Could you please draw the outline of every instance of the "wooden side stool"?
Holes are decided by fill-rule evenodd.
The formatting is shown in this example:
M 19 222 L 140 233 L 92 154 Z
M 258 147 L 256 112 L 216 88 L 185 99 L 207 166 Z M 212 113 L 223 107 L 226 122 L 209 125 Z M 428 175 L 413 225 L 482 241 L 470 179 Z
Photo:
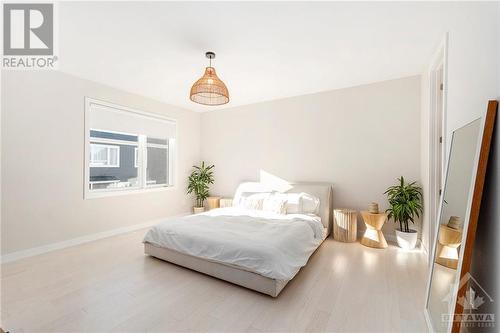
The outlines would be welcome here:
M 462 231 L 452 228 L 446 225 L 441 224 L 440 227 L 436 251 L 436 257 L 435 262 L 446 267 L 451 268 L 456 270 L 458 265 L 458 248 L 461 244 L 462 240 Z
M 213 197 L 209 197 L 207 198 L 207 202 L 208 210 L 210 210 L 214 209 L 219 208 L 220 204 L 220 197 L 215 197 L 215 196 Z
M 378 248 L 387 248 L 388 245 L 384 236 L 381 230 L 384 224 L 387 220 L 387 213 L 377 213 L 379 214 L 370 213 L 367 211 L 362 211 L 361 214 L 363 218 L 366 228 L 365 232 L 361 240 L 361 244 L 369 247 Z
M 334 214 L 333 235 L 334 239 L 343 242 L 355 242 L 357 239 L 357 211 L 348 209 L 335 209 Z

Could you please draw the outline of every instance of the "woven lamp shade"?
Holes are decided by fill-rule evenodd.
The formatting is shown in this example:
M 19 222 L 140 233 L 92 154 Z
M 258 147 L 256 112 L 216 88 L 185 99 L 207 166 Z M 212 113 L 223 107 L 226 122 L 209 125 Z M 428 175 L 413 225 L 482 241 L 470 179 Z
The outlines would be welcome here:
M 217 77 L 216 73 L 215 68 L 211 67 L 206 67 L 204 75 L 198 80 L 194 83 L 191 89 L 190 94 L 190 99 L 194 102 L 205 105 L 221 105 L 225 104 L 229 102 L 229 95 L 228 90 L 225 84 Z

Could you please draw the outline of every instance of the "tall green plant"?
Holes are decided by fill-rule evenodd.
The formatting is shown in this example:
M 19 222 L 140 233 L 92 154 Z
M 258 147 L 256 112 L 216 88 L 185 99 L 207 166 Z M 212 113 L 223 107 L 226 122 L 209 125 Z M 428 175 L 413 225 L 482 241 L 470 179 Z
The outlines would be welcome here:
M 415 217 L 419 217 L 423 210 L 422 201 L 422 191 L 421 187 L 417 186 L 416 182 L 406 183 L 402 175 L 398 180 L 399 184 L 388 188 L 383 194 L 387 194 L 390 208 L 385 211 L 388 213 L 388 218 L 393 218 L 395 222 L 400 224 L 400 230 L 404 232 L 411 232 L 408 225 L 410 220 L 414 224 Z
M 213 171 L 214 165 L 206 166 L 204 160 L 200 166 L 193 166 L 194 169 L 188 179 L 188 183 L 187 194 L 194 193 L 196 198 L 196 207 L 202 207 L 205 199 L 209 197 L 209 185 L 214 183 Z

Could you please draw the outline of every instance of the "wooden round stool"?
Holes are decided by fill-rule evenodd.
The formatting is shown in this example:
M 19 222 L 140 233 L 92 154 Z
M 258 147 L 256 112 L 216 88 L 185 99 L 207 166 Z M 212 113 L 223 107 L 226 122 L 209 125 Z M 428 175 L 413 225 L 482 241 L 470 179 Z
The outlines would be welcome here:
M 387 248 L 388 245 L 383 234 L 381 230 L 384 224 L 387 220 L 387 213 L 382 213 L 374 214 L 367 211 L 362 211 L 361 214 L 363 218 L 366 228 L 365 232 L 361 240 L 361 244 L 369 247 L 378 248 Z
M 335 209 L 334 214 L 333 235 L 334 239 L 339 241 L 346 242 L 355 242 L 357 239 L 357 211 L 348 209 Z
M 208 209 L 209 210 L 215 209 L 220 207 L 220 197 L 215 197 L 216 196 L 212 197 L 208 197 L 207 199 L 207 203 Z
M 436 251 L 436 257 L 435 262 L 448 268 L 457 269 L 458 261 L 458 248 L 462 241 L 462 233 L 460 230 L 454 229 L 442 224 L 440 226 L 438 239 Z

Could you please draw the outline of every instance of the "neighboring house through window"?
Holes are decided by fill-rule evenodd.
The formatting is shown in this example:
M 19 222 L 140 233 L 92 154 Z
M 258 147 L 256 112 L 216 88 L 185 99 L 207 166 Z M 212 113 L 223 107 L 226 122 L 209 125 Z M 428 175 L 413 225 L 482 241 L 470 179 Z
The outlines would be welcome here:
M 157 115 L 152 115 L 103 102 L 90 99 L 86 99 L 86 111 L 87 151 L 85 197 L 91 197 L 117 194 L 121 192 L 133 193 L 139 190 L 149 190 L 153 188 L 166 188 L 173 185 L 173 149 L 176 131 L 176 122 Z
M 120 146 L 91 143 L 90 148 L 90 167 L 120 167 L 119 162 Z

